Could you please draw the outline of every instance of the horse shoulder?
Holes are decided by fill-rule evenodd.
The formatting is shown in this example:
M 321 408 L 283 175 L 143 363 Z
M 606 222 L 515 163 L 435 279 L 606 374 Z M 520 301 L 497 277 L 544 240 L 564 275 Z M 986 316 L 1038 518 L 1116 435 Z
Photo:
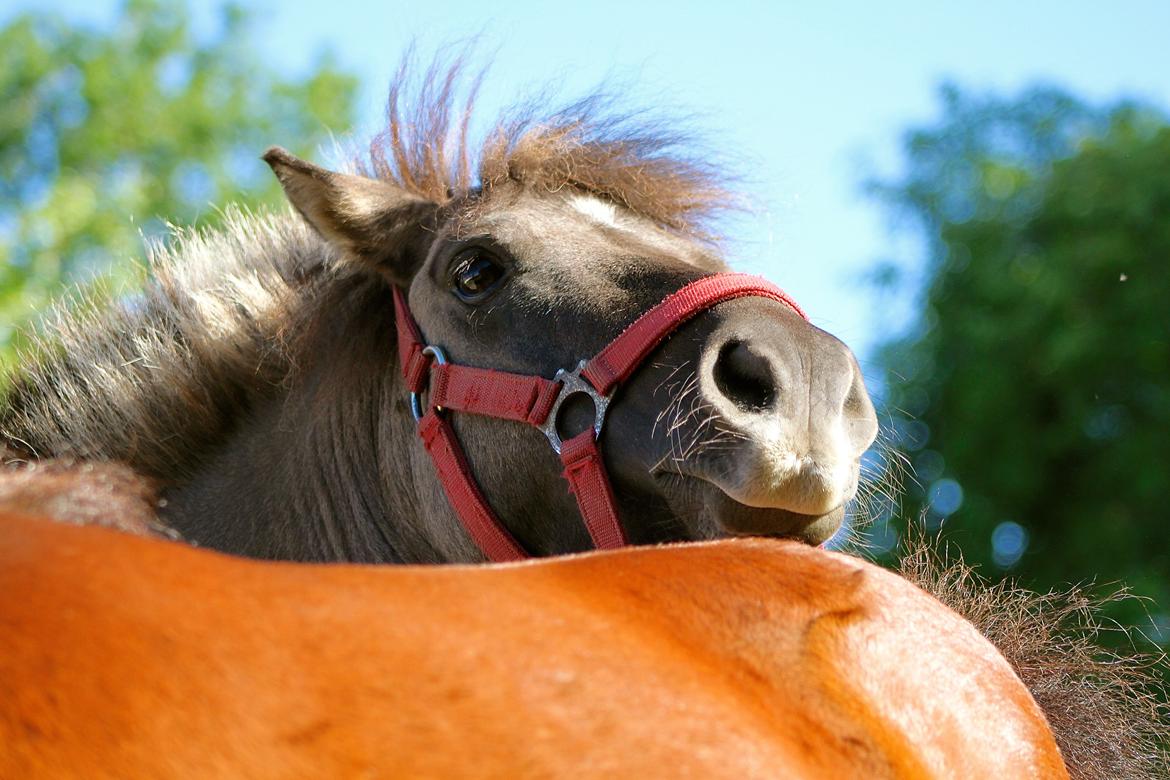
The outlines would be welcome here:
M 1067 777 L 1066 767 L 1043 711 L 1000 651 L 969 622 L 923 590 L 890 571 L 850 558 L 846 564 L 857 568 L 854 610 L 827 609 L 807 629 L 805 653 L 828 698 L 841 704 L 855 721 L 873 723 L 870 734 L 881 735 L 892 754 L 912 755 L 927 768 L 929 776 Z

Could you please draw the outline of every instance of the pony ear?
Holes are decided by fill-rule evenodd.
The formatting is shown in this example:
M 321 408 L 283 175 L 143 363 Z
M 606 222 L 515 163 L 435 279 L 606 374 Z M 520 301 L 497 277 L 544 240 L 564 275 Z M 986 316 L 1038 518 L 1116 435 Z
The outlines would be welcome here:
M 273 146 L 262 155 L 277 177 L 289 201 L 314 229 L 348 257 L 379 272 L 393 283 L 405 286 L 421 264 L 425 250 L 421 240 L 432 234 L 438 206 L 430 201 L 407 192 L 394 184 L 365 177 L 333 172 L 298 158 L 282 148 Z

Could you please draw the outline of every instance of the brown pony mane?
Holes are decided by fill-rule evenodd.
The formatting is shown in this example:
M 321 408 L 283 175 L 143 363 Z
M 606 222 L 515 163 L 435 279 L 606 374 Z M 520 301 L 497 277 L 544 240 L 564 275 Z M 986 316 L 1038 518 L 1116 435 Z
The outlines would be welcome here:
M 150 481 L 123 465 L 111 463 L 81 463 L 65 460 L 51 460 L 24 464 L 20 468 L 0 465 L 0 512 L 10 512 L 50 518 L 60 522 L 82 525 L 99 525 L 137 534 L 175 540 L 180 536 L 157 519 L 156 487 Z M 0 455 L 6 462 L 14 457 L 0 448 Z
M 1106 603 L 1130 597 L 1123 591 L 1097 598 L 1079 587 L 1039 594 L 1008 581 L 990 583 L 938 540 L 912 530 L 903 548 L 898 572 L 971 622 L 1007 659 L 1045 713 L 1073 780 L 1111 780 L 1115 778 L 1170 778 L 1170 692 L 1165 683 L 1166 655 L 1105 650 L 1098 639 L 1103 632 L 1126 630 L 1103 626 L 1098 615 Z
M 386 128 L 369 144 L 368 159 L 357 164 L 364 174 L 396 183 L 412 193 L 440 204 L 481 190 L 485 196 L 507 181 L 545 192 L 572 189 L 610 201 L 671 230 L 702 239 L 714 239 L 709 229 L 713 216 L 734 206 L 734 200 L 709 154 L 694 154 L 695 139 L 676 130 L 680 123 L 652 120 L 644 113 L 621 114 L 612 110 L 612 101 L 599 92 L 554 111 L 542 110 L 544 101 L 534 101 L 503 114 L 481 144 L 471 141 L 469 130 L 483 73 L 465 79 L 462 60 L 432 62 L 410 96 L 410 57 L 405 58 L 389 92 Z

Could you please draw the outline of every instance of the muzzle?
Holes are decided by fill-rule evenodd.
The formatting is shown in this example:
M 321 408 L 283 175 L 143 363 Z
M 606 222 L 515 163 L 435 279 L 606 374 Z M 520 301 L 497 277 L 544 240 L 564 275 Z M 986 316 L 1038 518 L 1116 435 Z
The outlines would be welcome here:
M 781 302 L 807 320 L 807 316 L 785 292 L 758 276 L 728 273 L 703 277 L 683 287 L 640 316 L 596 355 L 571 370 L 560 369 L 552 379 L 453 364 L 439 346 L 426 344 L 401 289 L 393 288 L 400 360 L 420 438 L 432 459 L 446 496 L 465 529 L 489 561 L 509 561 L 530 557 L 494 513 L 474 479 L 464 453 L 445 414 L 452 410 L 526 423 L 542 430 L 562 462 L 563 472 L 596 549 L 612 549 L 628 544 L 599 446 L 606 416 L 615 393 L 659 344 L 694 316 L 720 303 L 740 297 L 761 297 Z M 566 400 L 576 395 L 587 395 L 594 405 L 594 425 L 564 441 L 558 430 L 559 411 Z M 426 409 L 420 396 L 426 391 Z

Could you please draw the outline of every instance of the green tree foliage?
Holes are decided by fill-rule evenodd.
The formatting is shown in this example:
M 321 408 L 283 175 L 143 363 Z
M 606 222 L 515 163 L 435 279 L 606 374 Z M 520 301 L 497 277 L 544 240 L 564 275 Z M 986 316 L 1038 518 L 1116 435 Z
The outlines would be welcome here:
M 908 456 L 918 478 L 901 510 L 912 520 L 922 515 L 986 572 L 1011 571 L 1027 584 L 1046 587 L 1073 580 L 1122 581 L 1153 600 L 1154 634 L 1166 639 L 1166 611 L 1170 606 L 1170 221 L 1170 127 L 1161 113 L 1129 104 L 1094 110 L 1055 90 L 1036 90 L 1012 100 L 976 99 L 949 88 L 944 94 L 945 114 L 938 125 L 907 136 L 907 172 L 901 179 L 876 185 L 877 192 L 902 215 L 909 216 L 926 236 L 927 257 L 919 318 L 904 336 L 885 344 L 878 356 L 885 373 L 885 402 L 894 425 L 896 445 Z M 1119 620 L 1149 628 L 1141 607 L 1131 602 Z
M 114 30 L 98 30 L 70 24 L 57 17 L 35 13 L 19 16 L 0 31 L 0 272 L 0 366 L 10 361 L 31 315 L 64 285 L 103 275 L 126 279 L 136 272 L 131 258 L 142 255 L 142 236 L 164 233 L 165 224 L 213 223 L 219 218 L 214 205 L 235 201 L 251 205 L 279 202 L 279 190 L 257 156 L 275 142 L 310 153 L 329 139 L 329 130 L 344 131 L 352 124 L 357 83 L 324 57 L 302 79 L 281 77 L 258 55 L 246 13 L 225 5 L 220 29 L 210 41 L 195 35 L 183 3 L 171 0 L 128 0 Z

